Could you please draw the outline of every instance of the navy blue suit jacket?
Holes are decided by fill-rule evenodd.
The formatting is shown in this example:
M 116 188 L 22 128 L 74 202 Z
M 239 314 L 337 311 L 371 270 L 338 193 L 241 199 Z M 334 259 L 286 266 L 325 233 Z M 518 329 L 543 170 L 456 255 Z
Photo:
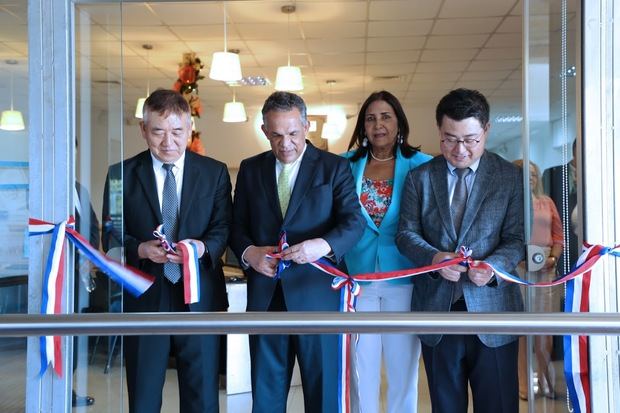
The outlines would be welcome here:
M 351 172 L 347 160 L 334 154 L 319 150 L 308 142 L 295 183 L 286 215 L 282 216 L 278 200 L 275 167 L 276 158 L 271 150 L 242 161 L 237 178 L 235 189 L 231 238 L 231 246 L 240 261 L 244 250 L 251 245 L 259 246 L 278 245 L 279 233 L 286 230 L 289 246 L 309 239 L 324 238 L 332 249 L 334 262 L 340 263 L 345 253 L 349 251 L 363 233 L 364 224 Z M 339 293 L 331 289 L 332 278 L 307 264 L 301 265 L 293 264 L 282 273 L 281 283 L 288 311 L 338 311 Z M 245 272 L 248 278 L 248 311 L 267 311 L 276 285 L 275 280 L 248 268 Z

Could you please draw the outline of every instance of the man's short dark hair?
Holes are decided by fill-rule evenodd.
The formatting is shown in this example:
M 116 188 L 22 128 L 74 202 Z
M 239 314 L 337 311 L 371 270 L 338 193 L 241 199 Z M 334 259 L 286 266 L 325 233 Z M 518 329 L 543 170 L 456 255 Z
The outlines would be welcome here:
M 157 112 L 160 116 L 165 116 L 171 113 L 179 115 L 186 114 L 191 117 L 191 110 L 189 105 L 185 98 L 180 93 L 173 90 L 165 89 L 157 89 L 147 97 L 144 104 L 143 113 L 144 115 L 148 111 Z
M 460 121 L 472 117 L 476 118 L 484 128 L 488 123 L 490 110 L 488 101 L 483 94 L 476 90 L 467 89 L 463 88 L 459 88 L 451 91 L 441 99 L 436 108 L 436 121 L 438 126 L 441 126 L 444 115 L 456 121 Z
M 307 124 L 307 109 L 304 100 L 299 96 L 290 92 L 278 91 L 273 93 L 265 100 L 262 110 L 263 123 L 265 120 L 266 114 L 271 111 L 276 111 L 285 112 L 290 111 L 297 107 L 301 115 L 301 119 L 304 124 Z

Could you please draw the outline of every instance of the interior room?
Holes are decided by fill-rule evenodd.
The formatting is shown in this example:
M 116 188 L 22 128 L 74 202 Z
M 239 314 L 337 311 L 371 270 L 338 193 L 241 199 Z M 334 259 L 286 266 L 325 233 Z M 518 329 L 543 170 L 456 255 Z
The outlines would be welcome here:
M 240 161 L 270 148 L 261 128 L 261 105 L 276 86 L 279 67 L 299 68 L 304 88 L 297 91 L 305 100 L 313 126 L 309 138 L 314 145 L 340 155 L 347 151 L 361 103 L 374 91 L 387 90 L 399 98 L 411 126 L 410 142 L 432 156 L 440 153 L 435 111 L 438 100 L 451 89 L 462 87 L 480 90 L 491 104 L 491 128 L 487 148 L 510 161 L 523 158 L 524 66 L 529 70 L 529 158 L 543 170 L 568 162 L 566 135 L 574 139 L 577 129 L 576 65 L 578 13 L 577 0 L 534 1 L 525 27 L 522 0 L 296 0 L 240 0 L 232 1 L 79 1 L 74 4 L 73 49 L 74 101 L 76 150 L 75 178 L 90 191 L 92 207 L 100 219 L 107 167 L 144 150 L 136 109 L 139 100 L 158 88 L 172 88 L 179 81 L 193 84 L 194 134 L 193 149 L 226 163 L 234 185 Z M 11 218 L 27 220 L 28 144 L 29 76 L 39 73 L 29 65 L 27 1 L 0 0 L 0 104 L 22 112 L 27 127 L 21 130 L 0 130 L 0 138 L 4 143 L 0 164 L 3 179 L 0 189 L 15 198 L 0 200 L 0 206 L 11 203 Z M 109 339 L 93 337 L 80 339 L 74 385 L 77 392 L 94 396 L 95 405 L 74 409 L 81 412 L 114 412 L 122 410 L 125 391 L 120 346 Z M 239 413 L 250 412 L 247 336 L 229 336 L 220 394 L 221 411 Z M 6 232 L 19 232 L 11 248 L 0 249 L 6 265 L 0 262 L 0 313 L 17 313 L 29 310 L 26 283 L 28 257 L 22 251 L 28 243 L 22 228 Z M 0 358 L 13 362 L 14 383 L 0 385 L 0 411 L 24 411 L 26 340 L 1 340 Z M 561 360 L 555 359 L 557 398 L 521 401 L 521 408 L 544 412 L 566 411 Z M 224 51 L 239 57 L 242 80 L 223 81 L 210 78 L 215 53 Z M 232 255 L 226 255 L 231 311 L 245 311 L 243 275 Z M 105 295 L 81 297 L 88 303 L 98 301 L 106 311 L 117 289 L 100 275 L 95 290 Z M 176 412 L 178 396 L 174 369 L 169 369 L 162 412 Z M 294 378 L 289 400 L 290 412 L 303 412 L 303 401 L 298 377 Z M 431 411 L 422 365 L 419 383 L 419 412 Z M 245 114 L 224 114 L 229 102 L 242 103 Z M 524 27 L 528 28 L 529 43 L 524 45 Z M 524 49 L 528 49 L 528 61 L 524 64 Z M 557 75 L 564 69 L 568 76 Z

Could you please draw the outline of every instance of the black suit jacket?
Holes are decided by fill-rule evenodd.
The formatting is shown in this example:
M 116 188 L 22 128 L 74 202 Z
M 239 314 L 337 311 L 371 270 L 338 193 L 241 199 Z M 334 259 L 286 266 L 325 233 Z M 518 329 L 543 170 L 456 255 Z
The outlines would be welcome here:
M 364 223 L 350 168 L 346 159 L 317 149 L 308 142 L 294 186 L 286 216 L 282 216 L 278 200 L 275 170 L 275 155 L 268 151 L 242 161 L 236 182 L 231 237 L 231 246 L 240 261 L 244 250 L 251 245 L 259 246 L 278 245 L 279 233 L 285 229 L 289 246 L 309 239 L 324 238 L 332 248 L 334 262 L 340 263 L 344 254 L 353 247 L 363 233 Z M 299 265 L 294 263 L 282 273 L 281 281 L 287 309 L 293 311 L 338 311 L 339 293 L 331 289 L 332 278 L 307 264 Z M 248 280 L 248 297 L 247 310 L 252 311 L 266 311 L 271 301 L 276 281 L 249 268 L 245 270 Z
M 580 248 L 578 236 L 571 222 L 571 216 L 577 205 L 577 193 L 576 189 L 569 193 L 566 200 L 564 198 L 564 183 L 568 180 L 572 179 L 570 172 L 570 163 L 568 164 L 556 166 L 546 170 L 543 175 L 543 184 L 546 192 L 552 199 L 560 215 L 563 226 L 563 231 L 565 240 L 563 253 L 560 257 L 556 267 L 560 274 L 564 275 L 565 259 L 568 258 L 568 267 L 572 268 L 575 264 L 579 256 Z M 568 250 L 565 249 L 568 243 Z M 572 186 L 576 187 L 576 183 Z
M 138 257 L 138 244 L 154 239 L 152 232 L 162 221 L 151 154 L 147 150 L 123 162 L 110 167 L 105 187 L 103 211 L 104 221 L 103 246 L 106 251 L 115 246 L 124 245 L 127 264 L 156 277 L 155 284 L 138 299 L 125 293 L 124 311 L 158 311 L 163 277 L 163 265 Z M 227 308 L 225 284 L 220 258 L 226 248 L 231 218 L 231 184 L 226 165 L 216 160 L 186 151 L 178 228 L 178 240 L 191 238 L 201 240 L 206 244 L 208 251 L 200 260 L 200 301 L 189 306 L 192 311 L 221 311 Z M 119 200 L 122 174 L 122 205 Z

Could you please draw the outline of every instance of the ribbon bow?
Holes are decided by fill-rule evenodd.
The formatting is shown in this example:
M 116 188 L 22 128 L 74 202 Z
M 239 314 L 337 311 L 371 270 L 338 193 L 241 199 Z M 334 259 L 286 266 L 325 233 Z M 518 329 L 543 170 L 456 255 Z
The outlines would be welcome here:
M 133 295 L 139 296 L 155 282 L 153 277 L 136 269 L 125 266 L 107 257 L 89 243 L 80 233 L 75 230 L 75 220 L 72 215 L 68 220 L 56 224 L 32 218 L 29 219 L 29 236 L 40 236 L 46 234 L 52 234 L 50 249 L 46 264 L 42 288 L 41 314 L 60 314 L 62 309 L 62 293 L 65 280 L 64 262 L 65 250 L 65 240 L 71 242 L 76 249 L 103 272 Z M 58 376 L 62 376 L 62 358 L 60 337 L 56 336 L 40 337 L 41 368 L 40 375 L 44 374 L 50 364 Z
M 182 265 L 184 289 L 184 300 L 185 304 L 191 304 L 200 301 L 200 275 L 197 246 L 192 241 L 184 240 L 176 243 L 167 240 L 166 236 L 163 230 L 163 224 L 159 224 L 153 232 L 154 237 L 159 240 L 162 248 L 167 252 L 180 255 L 183 261 Z

